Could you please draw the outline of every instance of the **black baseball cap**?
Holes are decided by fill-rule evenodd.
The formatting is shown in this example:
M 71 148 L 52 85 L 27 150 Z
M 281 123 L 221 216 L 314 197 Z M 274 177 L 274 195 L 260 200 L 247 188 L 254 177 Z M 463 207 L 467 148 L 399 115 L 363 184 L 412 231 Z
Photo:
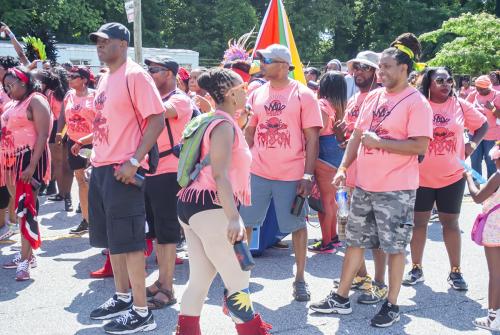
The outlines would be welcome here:
M 152 63 L 158 64 L 170 70 L 175 74 L 173 75 L 177 75 L 179 68 L 179 64 L 173 59 L 167 56 L 157 56 L 159 57 L 154 57 L 146 58 L 144 63 L 148 66 Z
M 90 40 L 95 43 L 99 37 L 106 39 L 115 39 L 127 41 L 127 43 L 130 43 L 130 32 L 127 27 L 119 23 L 111 22 L 112 23 L 107 23 L 103 25 L 99 28 L 97 32 L 91 33 L 89 36 Z

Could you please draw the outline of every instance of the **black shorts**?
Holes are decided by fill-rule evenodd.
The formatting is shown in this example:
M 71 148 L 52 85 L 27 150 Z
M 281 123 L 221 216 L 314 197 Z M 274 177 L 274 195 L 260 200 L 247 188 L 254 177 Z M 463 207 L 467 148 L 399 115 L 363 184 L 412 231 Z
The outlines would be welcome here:
M 8 190 L 6 186 L 2 186 L 1 188 L 0 186 L 0 209 L 2 210 L 7 208 L 10 200 L 10 195 Z M 4 215 L 6 213 L 1 213 L 0 215 Z
M 55 142 L 56 137 L 57 133 L 57 126 L 58 120 L 54 120 L 53 123 L 51 133 L 49 137 L 49 144 L 54 144 Z
M 415 208 L 414 210 L 418 212 L 424 212 L 431 211 L 435 202 L 438 212 L 449 214 L 459 214 L 461 209 L 462 201 L 465 188 L 465 179 L 462 179 L 450 185 L 438 189 L 423 187 L 418 188 L 416 197 Z
M 67 147 L 68 155 L 68 162 L 71 170 L 77 170 L 84 169 L 87 167 L 88 163 L 87 159 L 84 158 L 78 155 L 76 156 L 72 154 L 71 150 L 72 146 L 76 143 L 74 141 L 68 138 L 68 139 L 67 143 L 63 144 Z M 92 149 L 92 145 L 84 145 L 86 146 L 82 146 L 82 148 Z
M 222 208 L 220 205 L 214 204 L 211 196 L 209 191 L 203 191 L 199 196 L 194 196 L 188 201 L 183 201 L 179 200 L 177 203 L 177 211 L 179 218 L 181 222 L 188 225 L 190 218 L 194 215 L 203 211 L 214 209 L 218 209 Z
M 43 153 L 35 169 L 33 176 L 38 182 L 43 184 L 43 178 L 47 172 L 49 159 L 48 147 Z M 16 166 L 17 172 L 16 181 L 20 179 L 22 172 L 31 164 L 32 151 L 28 151 L 16 157 Z
M 116 180 L 114 176 L 114 166 L 111 165 L 93 168 L 89 184 L 89 238 L 91 246 L 101 248 L 109 248 L 111 254 L 119 254 L 144 250 L 145 246 L 145 215 L 144 190 L 132 185 L 126 185 Z
M 180 240 L 180 226 L 177 215 L 177 194 L 180 188 L 177 182 L 177 173 L 166 173 L 154 176 L 147 176 L 145 180 L 145 193 L 146 219 L 149 227 L 148 238 L 156 238 L 158 244 L 177 244 Z

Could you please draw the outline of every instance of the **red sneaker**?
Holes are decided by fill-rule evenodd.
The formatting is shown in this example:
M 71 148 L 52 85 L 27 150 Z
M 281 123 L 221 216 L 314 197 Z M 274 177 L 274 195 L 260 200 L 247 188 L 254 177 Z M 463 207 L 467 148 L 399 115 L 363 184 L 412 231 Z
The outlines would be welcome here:
M 108 256 L 107 254 L 106 259 L 106 260 L 102 268 L 93 272 L 90 273 L 90 277 L 93 278 L 99 278 L 114 277 L 111 263 L 109 254 Z
M 178 265 L 185 263 L 183 262 L 185 261 L 177 256 L 176 257 L 175 264 Z

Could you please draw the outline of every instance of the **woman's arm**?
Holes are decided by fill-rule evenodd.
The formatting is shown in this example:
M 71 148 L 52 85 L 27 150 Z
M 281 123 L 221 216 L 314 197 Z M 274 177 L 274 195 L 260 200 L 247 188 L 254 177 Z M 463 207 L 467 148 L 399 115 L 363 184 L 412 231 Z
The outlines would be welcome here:
M 41 158 L 43 153 L 46 148 L 47 140 L 49 136 L 50 120 L 50 110 L 47 102 L 40 97 L 36 96 L 32 98 L 32 99 L 28 108 L 28 118 L 34 122 L 35 127 L 37 134 L 37 136 L 30 163 L 26 169 L 22 173 L 21 180 L 26 183 L 30 181 Z
M 8 26 L 4 26 L 0 29 L 2 30 L 8 35 L 15 50 L 19 58 L 22 65 L 26 66 L 26 67 L 30 65 L 30 63 L 25 54 L 21 45 L 13 33 Z
M 218 197 L 221 205 L 229 222 L 227 234 L 228 239 L 232 244 L 245 238 L 245 229 L 241 219 L 234 199 L 233 192 L 229 177 L 229 172 L 232 156 L 232 148 L 234 140 L 234 130 L 232 125 L 227 122 L 221 122 L 212 130 L 210 138 L 210 159 L 212 170 L 212 174 L 217 186 Z

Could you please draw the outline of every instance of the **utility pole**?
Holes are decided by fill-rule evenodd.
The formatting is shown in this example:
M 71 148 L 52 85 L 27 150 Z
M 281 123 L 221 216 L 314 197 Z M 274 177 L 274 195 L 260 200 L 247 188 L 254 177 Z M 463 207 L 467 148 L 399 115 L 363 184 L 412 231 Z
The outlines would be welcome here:
M 134 46 L 135 58 L 135 62 L 142 65 L 142 13 L 141 0 L 134 0 Z

